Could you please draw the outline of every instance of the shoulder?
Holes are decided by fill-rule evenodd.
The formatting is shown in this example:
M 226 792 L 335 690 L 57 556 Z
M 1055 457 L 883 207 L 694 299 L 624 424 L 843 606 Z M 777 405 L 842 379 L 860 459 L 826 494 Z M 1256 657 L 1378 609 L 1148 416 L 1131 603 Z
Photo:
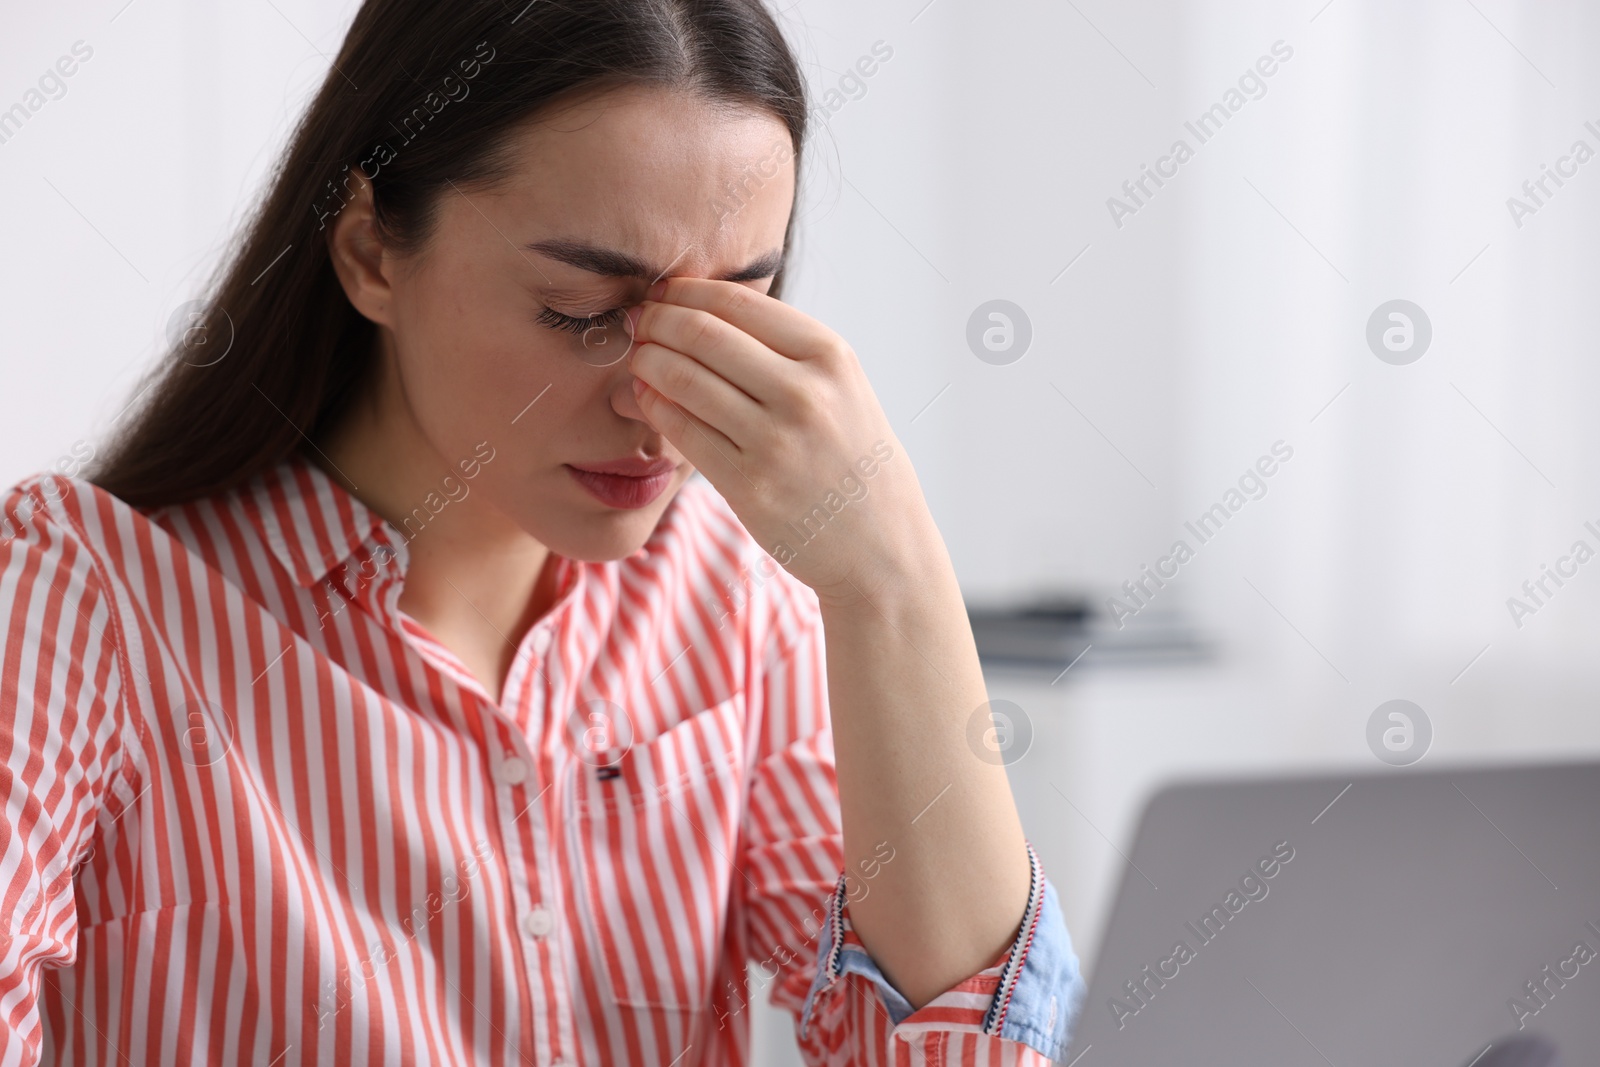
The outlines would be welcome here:
M 123 633 L 124 612 L 144 573 L 142 554 L 149 546 L 148 518 L 126 502 L 84 478 L 43 472 L 26 477 L 0 492 L 0 616 L 11 616 L 13 630 L 21 621 L 24 633 L 32 634 L 51 619 L 81 616 L 106 643 Z
M 79 645 L 87 643 L 133 655 L 143 644 L 133 629 L 137 611 L 134 603 L 148 574 L 146 555 L 151 551 L 150 520 L 136 508 L 85 478 L 43 471 L 27 477 L 0 491 L 0 638 L 9 621 L 12 636 L 29 640 L 66 640 Z M 83 634 L 69 628 L 81 625 L 88 628 Z M 53 634 L 47 629 L 67 627 Z
M 128 519 L 138 515 L 130 506 L 85 479 L 41 472 L 25 478 L 0 492 L 0 647 L 10 662 L 27 664 L 0 687 L 0 710 L 13 717 L 36 705 L 41 712 L 54 715 L 68 702 L 76 701 L 87 720 L 94 720 L 93 708 L 120 702 L 128 643 L 125 586 L 109 575 L 118 540 L 129 535 Z
M 10 550 L 4 558 L 10 559 L 21 554 L 16 549 L 25 548 L 56 558 L 84 553 L 96 556 L 101 538 L 95 535 L 110 521 L 114 522 L 119 511 L 131 513 L 132 509 L 102 489 L 81 478 L 41 471 L 22 479 L 0 493 L 0 546 Z

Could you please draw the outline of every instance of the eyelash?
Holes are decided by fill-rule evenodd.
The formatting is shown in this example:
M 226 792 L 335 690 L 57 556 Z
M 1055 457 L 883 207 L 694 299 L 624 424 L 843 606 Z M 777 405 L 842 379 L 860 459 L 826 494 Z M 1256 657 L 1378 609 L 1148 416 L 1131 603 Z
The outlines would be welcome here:
M 621 306 L 589 317 L 576 317 L 563 314 L 545 306 L 538 315 L 536 320 L 550 328 L 581 335 L 592 328 L 614 326 L 621 321 L 626 309 Z

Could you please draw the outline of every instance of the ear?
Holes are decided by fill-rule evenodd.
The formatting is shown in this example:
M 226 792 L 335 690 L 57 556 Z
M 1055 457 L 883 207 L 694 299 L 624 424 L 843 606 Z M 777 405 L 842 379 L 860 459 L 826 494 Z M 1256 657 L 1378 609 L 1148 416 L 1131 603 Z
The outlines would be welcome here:
M 391 327 L 392 285 L 396 261 L 387 255 L 376 230 L 372 184 L 362 175 L 355 172 L 354 193 L 328 229 L 327 241 L 334 269 L 349 300 L 358 312 L 375 323 Z

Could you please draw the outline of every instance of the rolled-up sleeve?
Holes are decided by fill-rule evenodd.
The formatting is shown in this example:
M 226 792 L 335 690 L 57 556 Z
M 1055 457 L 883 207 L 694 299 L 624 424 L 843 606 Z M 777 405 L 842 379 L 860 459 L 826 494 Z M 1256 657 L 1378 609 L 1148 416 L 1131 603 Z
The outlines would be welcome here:
M 1029 896 L 1017 937 L 986 967 L 917 1009 L 886 978 L 854 932 L 850 920 L 846 881 L 842 872 L 831 899 L 819 943 L 817 969 L 799 1018 L 798 1030 L 803 1039 L 817 1016 L 834 1012 L 839 1001 L 848 1012 L 850 997 L 877 996 L 893 1026 L 891 1040 L 904 1042 L 923 1057 L 915 1063 L 973 1062 L 967 1055 L 988 1051 L 978 1062 L 1044 1065 L 1065 1055 L 1072 1024 L 1080 1011 L 1087 988 L 1063 918 L 1054 887 L 1044 875 L 1037 853 L 1027 844 L 1032 875 Z
M 787 609 L 778 614 L 759 684 L 749 693 L 759 739 L 747 797 L 739 875 L 734 880 L 746 952 L 762 988 L 750 989 L 792 1015 L 800 1054 L 809 1066 L 984 1063 L 1042 1067 L 1063 1056 L 1086 989 L 1054 889 L 1030 843 L 1027 847 L 1032 875 L 1029 895 L 1016 938 L 985 967 L 917 1009 L 887 980 L 855 934 L 851 923 L 825 674 L 825 652 L 819 613 L 806 593 L 790 588 Z

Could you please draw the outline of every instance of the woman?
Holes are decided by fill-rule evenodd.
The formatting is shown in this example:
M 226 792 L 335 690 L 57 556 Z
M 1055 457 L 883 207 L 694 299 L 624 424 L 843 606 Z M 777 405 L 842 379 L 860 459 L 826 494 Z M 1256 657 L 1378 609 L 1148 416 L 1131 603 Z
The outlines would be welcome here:
M 0 995 L 8 1027 L 0 1062 L 734 1064 L 750 1060 L 748 1003 L 759 995 L 792 1013 L 809 1063 L 1042 1063 L 1062 1051 L 1083 987 L 1054 892 L 1026 841 L 992 740 L 983 682 L 952 567 L 909 464 L 850 349 L 833 331 L 779 301 L 806 119 L 803 79 L 776 25 L 756 0 L 367 0 L 213 296 L 188 318 L 137 412 L 86 479 L 37 475 L 9 491 L 0 575 L 0 730 L 9 800 L 0 830 Z

